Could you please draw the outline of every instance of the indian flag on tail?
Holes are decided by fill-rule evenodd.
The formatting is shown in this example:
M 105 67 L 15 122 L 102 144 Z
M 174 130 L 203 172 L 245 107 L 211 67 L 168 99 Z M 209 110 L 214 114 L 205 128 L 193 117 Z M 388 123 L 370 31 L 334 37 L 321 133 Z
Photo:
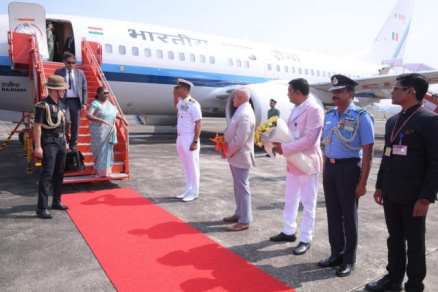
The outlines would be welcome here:
M 395 32 L 392 32 L 392 40 L 397 41 L 399 41 L 399 34 Z
M 103 35 L 104 33 L 103 34 L 103 30 L 102 28 L 94 27 L 88 27 L 88 32 L 89 34 L 98 35 Z

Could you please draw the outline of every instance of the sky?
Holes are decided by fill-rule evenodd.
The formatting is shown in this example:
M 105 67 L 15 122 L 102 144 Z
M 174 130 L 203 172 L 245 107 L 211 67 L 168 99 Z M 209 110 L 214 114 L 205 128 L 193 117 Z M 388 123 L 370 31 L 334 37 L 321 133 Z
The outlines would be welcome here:
M 72 2 L 47 0 L 29 1 L 22 0 L 18 2 L 30 2 L 42 4 L 48 14 L 67 14 L 135 21 L 171 27 L 177 27 L 188 30 L 264 43 L 274 46 L 279 46 L 340 56 L 362 50 L 371 45 L 390 13 L 397 0 L 246 0 L 224 0 L 220 1 L 188 0 L 181 1 L 173 0 L 125 0 L 121 1 L 77 0 Z M 405 54 L 405 63 L 422 63 L 438 69 L 438 56 L 437 51 L 438 39 L 436 30 L 438 26 L 438 0 L 416 0 L 412 24 Z M 7 14 L 7 5 L 1 4 L 0 14 Z

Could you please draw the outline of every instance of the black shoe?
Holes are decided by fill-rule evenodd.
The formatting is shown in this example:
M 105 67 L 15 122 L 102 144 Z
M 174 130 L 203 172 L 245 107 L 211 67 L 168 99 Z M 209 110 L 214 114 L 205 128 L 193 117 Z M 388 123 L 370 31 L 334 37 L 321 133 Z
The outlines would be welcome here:
M 402 291 L 402 281 L 398 282 L 395 282 L 390 279 L 389 275 L 385 275 L 384 277 L 376 281 L 368 283 L 365 287 L 365 290 L 370 291 L 378 292 L 391 291 Z
M 270 237 L 270 240 L 276 242 L 292 242 L 296 241 L 296 236 L 295 234 L 289 235 L 284 234 L 286 233 L 281 232 L 281 233 L 275 236 Z
M 64 205 L 60 202 L 54 202 L 53 204 L 52 202 L 51 208 L 52 206 L 52 210 L 60 210 L 64 211 L 68 209 L 69 209 L 69 207 Z
M 293 254 L 297 255 L 301 255 L 307 252 L 308 249 L 310 249 L 311 243 L 308 243 L 300 242 L 297 247 L 293 250 Z
M 53 218 L 52 214 L 51 214 L 46 210 L 48 209 L 37 209 L 36 213 L 39 218 L 44 219 L 51 219 Z
M 340 277 L 344 277 L 349 276 L 354 269 L 354 264 L 342 264 L 336 271 L 336 276 Z
M 342 265 L 343 261 L 343 259 L 338 257 L 330 256 L 329 258 L 322 260 L 319 263 L 318 261 L 318 266 L 323 268 L 339 266 Z

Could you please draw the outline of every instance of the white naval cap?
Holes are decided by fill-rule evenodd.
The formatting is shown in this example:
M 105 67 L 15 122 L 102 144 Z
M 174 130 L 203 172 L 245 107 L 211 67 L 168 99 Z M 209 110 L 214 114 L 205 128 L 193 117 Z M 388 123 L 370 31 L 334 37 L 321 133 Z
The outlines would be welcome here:
M 190 89 L 193 85 L 194 84 L 186 80 L 182 79 L 178 79 L 177 81 L 177 85 L 174 87 L 179 87 L 181 86 L 186 88 L 190 90 Z

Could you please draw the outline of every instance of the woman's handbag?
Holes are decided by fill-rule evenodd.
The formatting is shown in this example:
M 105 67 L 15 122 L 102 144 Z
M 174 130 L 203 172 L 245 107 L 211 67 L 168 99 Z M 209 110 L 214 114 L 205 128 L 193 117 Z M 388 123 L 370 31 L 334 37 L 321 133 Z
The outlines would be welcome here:
M 65 166 L 65 172 L 77 172 L 85 170 L 84 159 L 84 158 L 81 152 L 77 150 L 73 150 L 75 151 L 71 151 L 67 152 Z

